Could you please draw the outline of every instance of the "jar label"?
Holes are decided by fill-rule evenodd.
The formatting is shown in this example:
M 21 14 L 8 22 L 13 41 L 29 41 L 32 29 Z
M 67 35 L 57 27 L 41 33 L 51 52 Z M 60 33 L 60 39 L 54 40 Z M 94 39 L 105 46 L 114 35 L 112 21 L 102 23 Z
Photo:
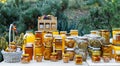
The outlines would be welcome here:
M 44 28 L 45 27 L 41 24 L 40 23 L 40 28 Z
M 46 24 L 46 28 L 49 28 L 51 26 L 48 24 Z

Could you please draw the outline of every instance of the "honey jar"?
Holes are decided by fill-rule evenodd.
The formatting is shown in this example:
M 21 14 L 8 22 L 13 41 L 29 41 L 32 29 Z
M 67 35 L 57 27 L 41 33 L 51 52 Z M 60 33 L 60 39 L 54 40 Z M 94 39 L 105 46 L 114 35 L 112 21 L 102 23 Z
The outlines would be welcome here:
M 104 62 L 109 62 L 111 59 L 111 55 L 108 53 L 103 53 L 103 57 L 102 55 L 103 59 Z
M 58 60 L 61 60 L 62 58 L 62 50 L 55 50 L 58 55 Z
M 35 57 L 36 62 L 42 62 L 42 57 L 43 59 L 42 54 L 36 54 Z
M 81 64 L 82 64 L 83 60 L 82 59 L 82 55 L 75 55 L 75 64 L 78 64 L 76 65 Z
M 120 53 L 120 46 L 118 45 L 113 45 L 112 48 L 113 48 L 112 52 L 113 56 L 114 59 L 116 55 Z
M 25 54 L 29 54 L 30 60 L 32 60 L 33 56 L 33 44 L 29 43 L 31 44 L 26 44 L 25 49 Z
M 52 34 L 48 33 L 50 34 L 45 34 L 44 39 L 45 47 L 52 47 L 53 38 Z
M 41 41 L 42 39 L 42 34 L 43 36 L 42 31 L 35 31 L 35 38 L 40 38 Z
M 120 33 L 116 33 L 114 37 L 114 41 L 115 43 L 113 44 L 120 44 Z
M 120 63 L 120 54 L 117 54 L 115 57 L 115 61 Z
M 105 38 L 105 43 L 109 43 L 110 36 L 110 32 L 107 30 L 100 30 L 100 35 Z
M 55 49 L 58 50 L 62 50 L 62 37 L 61 36 L 57 36 L 53 38 L 55 38 Z
M 96 62 L 94 63 L 100 62 L 101 59 L 100 55 L 100 51 L 92 51 L 92 62 Z
M 71 62 L 72 61 L 73 61 L 75 54 L 74 49 L 72 48 L 67 48 L 66 51 L 66 53 L 70 55 L 69 57 Z
M 30 61 L 29 54 L 23 54 L 21 59 L 21 63 L 30 63 Z
M 75 39 L 74 41 L 73 37 L 67 37 L 65 40 L 65 44 L 67 48 L 74 48 L 75 46 Z
M 78 36 L 78 30 L 70 30 L 70 35 L 73 36 Z
M 36 54 L 40 54 L 43 55 L 43 51 L 41 46 L 35 46 L 34 51 L 34 56 L 36 56 Z M 35 59 L 35 58 L 34 57 L 34 59 Z
M 64 34 L 65 35 L 68 33 L 65 31 L 60 31 L 60 35 Z
M 44 56 L 44 60 L 50 60 L 51 52 L 52 54 L 52 50 L 53 49 L 49 48 L 46 47 L 43 54 Z
M 113 29 L 112 30 L 113 40 L 113 44 L 119 44 L 117 43 L 116 42 L 116 34 L 119 33 L 120 33 L 120 28 L 115 28 Z
M 68 63 L 69 61 L 69 57 L 70 55 L 66 53 L 66 54 L 63 55 L 63 61 L 64 63 Z
M 35 41 L 35 45 L 38 46 L 42 46 L 42 43 L 40 38 L 36 38 Z
M 102 53 L 105 54 L 106 54 L 106 53 L 110 55 L 111 58 L 112 56 L 112 46 L 110 45 L 102 45 Z
M 58 54 L 56 52 L 52 52 L 51 57 L 50 55 L 50 60 L 54 62 L 58 61 Z

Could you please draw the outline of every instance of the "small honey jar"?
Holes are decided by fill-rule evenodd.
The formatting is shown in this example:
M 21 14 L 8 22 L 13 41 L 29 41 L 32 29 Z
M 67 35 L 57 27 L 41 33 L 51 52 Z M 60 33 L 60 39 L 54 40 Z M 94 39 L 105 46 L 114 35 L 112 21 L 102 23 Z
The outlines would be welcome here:
M 92 62 L 96 62 L 94 63 L 100 62 L 101 58 L 100 57 L 100 51 L 93 51 L 92 54 Z
M 21 59 L 21 63 L 30 63 L 30 61 L 29 54 L 23 54 Z
M 82 55 L 75 55 L 75 64 L 82 64 L 83 60 L 82 59 Z
M 67 37 L 65 40 L 65 44 L 67 48 L 74 48 L 75 44 L 75 39 L 74 41 L 73 37 L 69 36 L 71 37 Z
M 109 62 L 111 59 L 111 57 L 109 53 L 103 53 L 103 61 L 105 62 Z
M 66 54 L 63 55 L 63 61 L 64 63 L 68 63 L 69 61 L 69 57 L 70 55 L 66 53 Z
M 45 47 L 52 47 L 53 37 L 53 35 L 49 33 L 47 34 L 45 34 L 44 39 Z
M 73 61 L 75 53 L 73 48 L 67 48 L 66 50 L 66 54 L 67 52 L 70 56 L 69 55 L 70 61 Z
M 35 57 L 36 62 L 42 62 L 42 57 L 43 59 L 42 54 L 36 54 Z
M 56 52 L 52 52 L 51 57 L 50 55 L 50 60 L 54 62 L 58 61 L 58 54 Z
M 52 50 L 53 49 L 49 48 L 46 47 L 43 53 L 44 57 L 44 60 L 50 60 L 51 52 L 52 54 Z
M 115 61 L 120 63 L 120 54 L 117 54 L 115 57 Z
M 61 60 L 62 58 L 62 50 L 55 50 L 58 55 L 58 60 Z
M 70 30 L 71 37 L 72 36 L 78 36 L 78 30 Z

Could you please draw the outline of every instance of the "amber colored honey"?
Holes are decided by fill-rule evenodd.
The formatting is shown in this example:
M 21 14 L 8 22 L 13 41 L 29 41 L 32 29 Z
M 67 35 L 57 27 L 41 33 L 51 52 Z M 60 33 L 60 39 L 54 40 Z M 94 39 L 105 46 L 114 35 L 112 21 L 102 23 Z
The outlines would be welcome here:
M 25 47 L 25 54 L 29 54 L 30 60 L 32 60 L 33 56 L 33 45 L 31 44 L 27 44 Z

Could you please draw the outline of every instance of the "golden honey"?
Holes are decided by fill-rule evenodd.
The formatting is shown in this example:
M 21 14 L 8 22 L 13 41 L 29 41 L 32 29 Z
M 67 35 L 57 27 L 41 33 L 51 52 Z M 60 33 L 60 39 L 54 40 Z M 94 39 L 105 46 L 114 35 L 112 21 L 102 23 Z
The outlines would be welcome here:
M 21 59 L 21 63 L 30 63 L 30 61 L 29 54 L 23 54 Z
M 52 47 L 53 39 L 53 38 L 52 34 L 46 34 L 44 37 L 44 41 L 45 47 Z
M 62 50 L 62 37 L 61 36 L 57 36 L 56 38 L 55 36 L 55 49 L 58 50 Z
M 62 58 L 62 50 L 55 50 L 58 55 L 58 60 L 61 60 Z
M 115 56 L 115 61 L 120 63 L 120 54 L 119 54 Z
M 58 61 L 58 54 L 55 52 L 53 52 L 50 57 L 50 60 L 54 62 Z
M 103 53 L 103 57 L 102 55 L 103 59 L 104 62 L 109 62 L 111 59 L 111 54 L 107 53 Z
M 119 33 L 120 33 L 120 28 L 115 28 L 112 30 L 113 40 L 113 44 L 117 44 L 116 41 L 116 34 Z
M 72 48 L 67 48 L 66 51 L 66 53 L 70 55 L 69 57 L 71 62 L 72 61 L 73 61 L 75 54 L 74 49 Z
M 78 30 L 70 30 L 70 35 L 73 36 L 78 36 Z
M 73 37 L 67 37 L 65 41 L 65 43 L 66 47 L 70 48 L 74 48 L 75 46 L 75 39 L 74 41 Z
M 75 64 L 78 64 L 76 65 L 81 64 L 82 64 L 83 60 L 82 59 L 82 55 L 75 55 Z
M 36 63 L 37 62 L 42 62 L 42 57 L 43 59 L 42 54 L 37 53 L 35 56 Z
M 64 63 L 68 63 L 69 61 L 69 54 L 64 54 L 63 57 L 63 61 Z
M 109 43 L 110 36 L 110 32 L 107 30 L 100 30 L 100 35 L 105 38 L 105 42 L 108 43 Z
M 52 49 L 50 48 L 45 48 L 43 55 L 44 55 L 44 60 L 50 60 L 51 52 L 52 54 Z
M 92 62 L 96 62 L 94 63 L 99 62 L 100 62 L 101 59 L 100 55 L 100 51 L 93 51 L 92 54 Z

